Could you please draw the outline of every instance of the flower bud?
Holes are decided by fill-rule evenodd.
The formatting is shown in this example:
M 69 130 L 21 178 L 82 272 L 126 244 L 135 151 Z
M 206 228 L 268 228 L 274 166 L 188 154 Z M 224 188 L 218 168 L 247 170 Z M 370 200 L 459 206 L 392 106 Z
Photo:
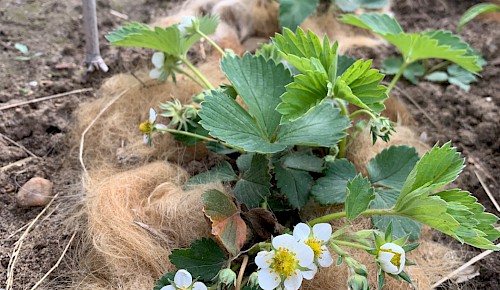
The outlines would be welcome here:
M 404 249 L 400 246 L 396 244 L 392 243 L 386 243 L 380 247 L 377 254 L 376 259 L 383 271 L 390 274 L 396 275 L 400 274 L 403 270 L 405 263 L 405 253 Z
M 371 127 L 370 129 L 374 145 L 378 137 L 379 138 L 386 142 L 389 141 L 392 131 L 395 131 L 393 127 L 393 122 L 392 122 L 388 119 L 383 117 L 379 117 L 377 118 L 372 120 L 371 123 Z
M 218 275 L 218 279 L 221 284 L 227 285 L 231 285 L 236 286 L 237 278 L 237 276 L 235 272 L 228 268 L 227 268 L 219 271 Z
M 366 277 L 361 275 L 355 274 L 350 277 L 348 281 L 348 286 L 350 290 L 368 290 L 369 288 L 368 282 Z
M 247 285 L 250 287 L 254 287 L 258 286 L 258 272 L 253 272 L 249 277 Z

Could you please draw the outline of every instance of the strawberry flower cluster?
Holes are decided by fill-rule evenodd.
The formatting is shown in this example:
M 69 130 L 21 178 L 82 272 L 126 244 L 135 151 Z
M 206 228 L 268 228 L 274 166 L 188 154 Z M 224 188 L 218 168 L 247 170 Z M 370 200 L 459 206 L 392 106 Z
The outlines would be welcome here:
M 271 251 L 262 251 L 258 253 L 255 259 L 255 263 L 259 267 L 258 274 L 258 283 L 261 288 L 265 290 L 271 290 L 280 287 L 287 290 L 296 290 L 300 288 L 303 279 L 311 280 L 315 275 L 319 267 L 329 267 L 333 262 L 331 255 L 326 246 L 330 239 L 333 230 L 329 224 L 317 224 L 312 229 L 306 224 L 300 223 L 294 228 L 293 235 L 285 234 L 273 238 L 271 243 L 272 247 Z

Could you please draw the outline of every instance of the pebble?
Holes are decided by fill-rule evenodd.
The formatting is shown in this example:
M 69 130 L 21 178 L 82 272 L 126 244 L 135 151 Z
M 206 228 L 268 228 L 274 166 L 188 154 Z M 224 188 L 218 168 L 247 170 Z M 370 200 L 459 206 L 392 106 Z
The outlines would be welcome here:
M 53 186 L 52 182 L 46 179 L 38 177 L 33 177 L 21 187 L 16 196 L 17 203 L 19 207 L 29 207 L 44 206 L 48 204 L 54 195 L 53 190 Z

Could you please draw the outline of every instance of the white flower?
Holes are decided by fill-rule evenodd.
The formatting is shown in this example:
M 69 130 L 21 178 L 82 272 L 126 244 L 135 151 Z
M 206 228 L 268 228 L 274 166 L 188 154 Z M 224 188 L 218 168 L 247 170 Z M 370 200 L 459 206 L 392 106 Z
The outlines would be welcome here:
M 308 267 L 313 266 L 314 254 L 311 248 L 302 243 L 300 243 L 292 236 L 288 234 L 284 234 L 273 238 L 272 243 L 273 251 L 262 251 L 258 253 L 255 259 L 255 263 L 259 267 L 258 276 L 258 280 L 259 286 L 265 290 L 271 290 L 276 288 L 281 285 L 287 290 L 296 290 L 300 288 L 303 278 L 312 279 L 311 272 L 315 270 Z
M 207 290 L 207 288 L 205 284 L 201 282 L 194 282 L 193 284 L 193 280 L 191 274 L 187 271 L 182 269 L 178 271 L 177 271 L 174 278 L 173 284 L 161 288 L 160 290 Z
M 331 225 L 326 223 L 322 223 L 314 225 L 311 233 L 311 229 L 306 223 L 300 223 L 295 226 L 293 233 L 293 236 L 300 242 L 304 243 L 312 249 L 314 253 L 314 261 L 322 267 L 328 267 L 333 264 L 333 260 L 331 255 L 326 245 L 329 241 L 331 237 L 332 233 Z
M 178 26 L 179 30 L 183 36 L 188 37 L 192 36 L 192 35 L 196 34 L 197 29 L 199 29 L 199 19 L 194 16 L 183 16 L 181 21 Z
M 152 57 L 152 62 L 155 68 L 151 70 L 149 74 L 150 78 L 155 79 L 161 79 L 164 72 L 164 70 L 165 56 L 163 52 L 155 52 Z
M 155 124 L 157 116 L 156 111 L 152 108 L 150 108 L 149 115 L 149 119 L 139 125 L 139 130 L 144 134 L 143 139 L 145 144 L 147 144 L 151 145 L 152 141 L 152 133 L 156 130 L 161 129 L 159 130 L 166 128 L 166 126 L 161 124 Z
M 390 274 L 398 275 L 402 272 L 405 264 L 405 253 L 404 249 L 400 246 L 396 244 L 392 243 L 386 243 L 380 247 L 376 258 L 382 270 Z

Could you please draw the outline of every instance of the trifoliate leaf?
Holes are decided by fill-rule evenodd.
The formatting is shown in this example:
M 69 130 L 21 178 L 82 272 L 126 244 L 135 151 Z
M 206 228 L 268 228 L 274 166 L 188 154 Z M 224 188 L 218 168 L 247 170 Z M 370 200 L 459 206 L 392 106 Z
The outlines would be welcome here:
M 406 218 L 397 216 L 375 215 L 372 218 L 372 222 L 375 227 L 381 231 L 385 232 L 390 224 L 392 224 L 393 230 L 393 235 L 396 239 L 410 235 L 409 236 L 410 241 L 418 240 L 421 229 L 421 224 L 408 218 Z M 370 204 L 370 209 L 388 209 L 393 206 L 398 198 L 399 194 L 398 190 L 390 190 L 376 189 L 376 196 L 371 205 Z
M 173 281 L 176 273 L 174 272 L 170 272 L 172 273 L 165 273 L 161 278 L 157 280 L 156 284 L 153 289 L 154 290 L 160 290 L 164 287 L 170 285 L 171 285 L 170 281 Z
M 472 6 L 468 9 L 462 16 L 457 26 L 457 30 L 460 31 L 465 24 L 466 24 L 479 15 L 485 13 L 491 12 L 500 11 L 500 6 L 492 3 L 483 3 Z
M 238 201 L 245 204 L 250 208 L 258 207 L 270 194 L 270 190 L 271 185 L 270 182 L 271 176 L 269 172 L 269 166 L 267 157 L 262 154 L 255 154 L 252 158 L 250 168 L 244 172 L 241 178 L 236 184 L 233 190 L 233 192 Z
M 367 166 L 370 181 L 375 185 L 400 190 L 412 169 L 413 169 L 419 158 L 415 148 L 406 146 L 392 146 L 387 149 L 385 149 L 374 157 Z M 393 206 L 391 204 L 388 208 Z
M 370 204 L 375 197 L 375 192 L 367 178 L 363 178 L 362 175 L 357 175 L 355 178 L 347 182 L 347 193 L 346 200 L 345 204 L 346 216 L 349 221 L 354 219 L 358 217 L 361 213 L 368 209 Z
M 315 11 L 318 4 L 319 0 L 310 0 L 306 1 L 300 0 L 280 0 L 279 4 L 279 17 L 280 25 L 285 28 L 289 28 L 293 30 L 299 25 L 310 15 Z
M 344 22 L 356 26 L 367 29 L 379 35 L 398 48 L 402 52 L 405 63 L 409 64 L 418 60 L 433 58 L 448 60 L 457 64 L 471 72 L 477 72 L 481 70 L 481 66 L 478 63 L 478 59 L 477 55 L 471 55 L 467 49 L 461 48 L 456 46 L 456 39 L 451 37 L 446 33 L 440 32 L 435 34 L 417 33 L 405 33 L 395 19 L 389 16 L 384 14 L 367 13 L 359 16 L 351 15 L 344 15 L 340 20 Z
M 335 161 L 327 163 L 327 168 L 325 172 L 325 176 L 318 179 L 312 188 L 311 193 L 315 200 L 323 205 L 332 204 L 344 204 L 347 193 L 346 188 L 347 182 L 355 177 L 357 173 L 355 166 L 346 159 L 336 159 Z
M 277 181 L 277 185 L 280 190 L 286 197 L 289 204 L 295 209 L 299 209 L 303 207 L 307 202 L 309 198 L 309 194 L 312 184 L 313 180 L 312 176 L 308 172 L 300 170 L 288 168 L 284 166 L 284 157 L 274 164 L 275 168 L 275 177 Z
M 281 64 L 277 65 L 272 61 L 267 61 L 262 57 L 257 57 L 247 53 L 242 58 L 238 57 L 226 57 L 222 60 L 221 65 L 222 70 L 241 97 L 248 108 L 249 113 L 256 119 L 257 123 L 265 132 L 265 137 L 271 142 L 280 122 L 281 116 L 275 109 L 281 101 L 279 97 L 285 92 L 284 87 L 293 81 L 290 74 Z
M 377 69 L 371 69 L 372 60 L 364 61 L 359 59 L 345 71 L 335 82 L 334 87 L 335 97 L 343 99 L 357 106 L 374 111 L 378 114 L 384 109 L 383 101 L 388 97 L 386 93 L 386 87 L 380 84 L 380 83 L 384 77 Z
M 189 249 L 174 249 L 169 256 L 170 261 L 179 269 L 185 269 L 190 272 L 194 279 L 200 278 L 199 279 L 206 282 L 211 282 L 220 270 L 226 265 L 227 261 L 226 255 L 215 241 L 204 237 L 203 239 L 192 242 Z
M 222 161 L 220 164 L 207 171 L 191 177 L 185 184 L 185 186 L 192 186 L 200 184 L 205 184 L 220 181 L 224 181 L 228 182 L 237 180 L 237 176 L 230 164 L 226 161 Z
M 311 71 L 308 71 L 303 74 L 296 75 L 293 82 L 286 86 L 286 91 L 281 98 L 282 102 L 276 107 L 277 111 L 283 115 L 281 122 L 285 123 L 296 120 L 308 112 L 312 108 L 316 106 L 327 96 L 328 90 L 327 85 L 328 81 L 324 73 Z
M 301 72 L 304 73 L 309 70 L 319 70 L 318 66 L 321 64 L 321 66 L 327 74 L 329 80 L 333 80 L 337 74 L 336 71 L 338 58 L 337 54 L 338 44 L 336 41 L 332 46 L 329 40 L 325 35 L 322 42 L 317 35 L 310 31 L 306 34 L 301 28 L 297 28 L 296 34 L 289 29 L 284 29 L 283 34 L 277 34 L 272 40 L 275 46 L 283 53 L 283 57 Z M 313 60 L 317 60 L 316 64 Z
M 201 199 L 205 215 L 209 218 L 212 223 L 212 233 L 220 242 L 232 256 L 236 256 L 240 251 L 246 240 L 247 231 L 247 227 L 240 214 L 240 211 L 233 201 L 233 198 L 226 194 L 217 190 L 208 190 L 202 194 Z

